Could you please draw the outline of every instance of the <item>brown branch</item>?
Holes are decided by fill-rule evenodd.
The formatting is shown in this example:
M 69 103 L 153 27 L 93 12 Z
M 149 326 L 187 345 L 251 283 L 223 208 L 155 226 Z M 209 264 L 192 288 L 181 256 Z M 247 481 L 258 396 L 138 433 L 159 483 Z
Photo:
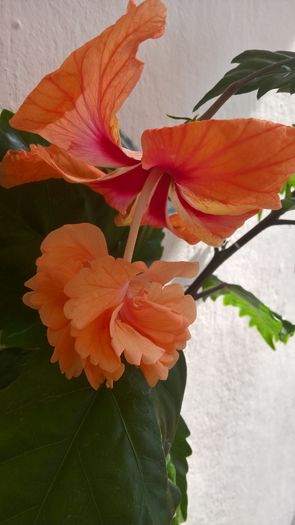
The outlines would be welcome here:
M 222 289 L 226 287 L 226 283 L 222 283 L 218 285 L 217 286 L 206 289 L 203 291 L 195 295 L 195 300 L 201 299 L 205 299 L 205 298 Z
M 277 220 L 275 223 L 274 221 L 274 225 L 295 225 L 295 220 L 291 220 L 283 219 L 281 220 Z
M 187 289 L 185 293 L 190 295 L 195 299 L 199 296 L 198 291 L 206 280 L 212 275 L 214 271 L 230 257 L 251 240 L 267 228 L 284 221 L 278 221 L 279 217 L 288 211 L 282 207 L 281 209 L 272 211 L 271 213 L 257 224 L 249 231 L 227 248 L 223 249 L 215 249 L 213 257 L 209 263 L 200 274 Z

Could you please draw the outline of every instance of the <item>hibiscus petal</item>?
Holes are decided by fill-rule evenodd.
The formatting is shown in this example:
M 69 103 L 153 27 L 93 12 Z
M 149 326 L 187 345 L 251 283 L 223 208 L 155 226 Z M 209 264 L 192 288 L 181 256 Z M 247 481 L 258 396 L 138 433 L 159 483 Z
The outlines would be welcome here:
M 150 172 L 142 169 L 141 165 L 136 165 L 136 166 L 120 168 L 108 175 L 104 175 L 104 177 L 88 185 L 94 190 L 103 195 L 104 198 L 109 205 L 118 210 L 122 215 L 126 214 L 128 208 L 142 189 L 145 182 Z
M 58 361 L 61 372 L 65 374 L 68 379 L 79 376 L 83 370 L 85 361 L 76 353 L 74 346 L 74 340 L 70 333 L 70 322 L 62 329 L 57 331 L 48 329 L 47 334 L 48 340 L 51 345 L 55 346 L 54 351 L 50 360 L 52 364 Z
M 31 151 L 19 150 L 15 151 L 11 150 L 8 151 L 0 164 L 0 185 L 6 188 L 10 188 L 22 184 L 52 178 L 60 178 L 61 176 L 58 170 L 50 165 L 41 158 L 39 154 L 39 148 L 32 146 Z
M 89 358 L 89 362 L 95 365 L 99 365 L 102 369 L 111 373 L 118 369 L 120 365 L 120 360 L 114 351 L 112 346 L 109 328 L 111 312 L 107 311 L 92 323 L 82 330 L 72 329 L 72 335 L 76 338 L 75 346 L 77 353 L 83 358 Z
M 123 352 L 127 361 L 131 364 L 138 366 L 142 363 L 151 364 L 156 362 L 161 358 L 164 353 L 164 350 L 149 339 L 141 334 L 130 325 L 121 321 L 120 319 L 117 319 L 112 322 L 111 327 L 112 345 L 118 356 L 120 356 Z
M 107 246 L 105 238 L 101 230 L 95 225 L 88 223 L 81 223 L 77 224 L 67 224 L 49 233 L 41 244 L 41 251 L 43 255 L 37 261 L 37 266 L 42 268 L 50 266 L 58 268 L 63 268 L 72 269 L 72 273 L 71 278 L 86 263 L 96 258 L 105 257 L 108 253 Z
M 46 76 L 30 94 L 10 122 L 16 128 L 38 133 L 51 142 L 61 147 L 79 159 L 95 165 L 115 167 L 134 163 L 133 155 L 127 156 L 121 149 L 120 144 L 118 123 L 115 115 L 138 81 L 144 64 L 135 57 L 140 43 L 147 39 L 160 37 L 164 30 L 166 10 L 160 0 L 147 0 L 137 6 L 131 1 L 127 13 L 100 35 L 73 52 L 57 70 Z
M 222 244 L 223 240 L 231 235 L 238 228 L 251 216 L 258 212 L 258 208 L 252 211 L 241 215 L 217 215 L 204 213 L 193 208 L 182 198 L 178 191 L 174 189 L 171 190 L 171 197 L 177 213 L 172 215 L 167 218 L 167 226 L 174 234 L 192 244 L 202 241 L 211 246 L 218 246 Z
M 196 262 L 175 262 L 155 261 L 143 275 L 144 280 L 148 280 L 157 282 L 163 284 L 163 285 L 167 283 L 177 277 L 190 278 L 196 277 L 200 265 Z
M 65 305 L 64 310 L 66 317 L 72 320 L 72 326 L 78 329 L 82 329 L 96 319 L 105 311 L 120 304 L 126 292 L 126 287 L 130 280 L 138 273 L 146 269 L 145 264 L 140 262 L 130 263 L 121 259 L 115 259 L 109 255 L 91 262 L 90 267 L 82 269 L 65 287 L 65 293 L 70 298 Z
M 27 292 L 23 297 L 23 302 L 28 306 L 39 311 L 39 313 L 41 320 L 44 325 L 53 329 L 60 329 L 68 322 L 64 315 L 63 308 L 64 303 L 67 299 L 63 291 L 63 286 L 68 277 L 68 272 L 58 269 L 52 274 L 48 272 L 40 271 L 25 283 L 25 285 L 33 290 L 32 292 Z
M 196 303 L 194 299 L 189 295 L 184 295 L 184 291 L 182 286 L 178 284 L 173 284 L 163 288 L 161 295 L 157 300 L 160 304 L 164 304 L 166 307 L 170 307 L 174 311 L 182 315 L 185 319 L 188 325 L 194 322 L 196 318 Z
M 44 147 L 40 146 L 32 145 L 30 151 L 20 150 L 16 151 L 10 150 L 8 151 L 0 164 L 0 185 L 7 188 L 13 187 L 21 184 L 43 180 L 50 178 L 63 178 L 69 182 L 88 183 L 105 176 L 105 173 L 98 169 L 76 159 L 63 150 L 55 146 Z
M 105 375 L 99 366 L 100 365 L 94 365 L 90 363 L 86 363 L 84 371 L 86 376 L 89 383 L 94 390 L 97 390 L 101 384 L 105 381 Z
M 178 285 L 170 285 L 164 288 L 160 283 L 147 281 L 136 278 L 131 283 L 123 304 L 118 313 L 118 323 L 122 322 L 129 326 L 139 334 L 164 350 L 169 352 L 178 349 L 177 344 L 181 341 L 182 347 L 189 336 L 187 326 L 195 319 L 195 303 L 191 297 L 184 297 L 184 291 L 182 286 Z M 111 324 L 111 333 L 113 337 L 112 322 Z M 125 332 L 128 328 L 124 328 Z
M 122 375 L 124 371 L 125 367 L 122 362 L 114 372 L 110 373 L 104 370 L 98 365 L 94 365 L 88 361 L 85 366 L 85 374 L 91 386 L 96 390 L 104 381 L 106 378 L 106 386 L 112 388 L 113 386 L 113 382 L 118 380 Z
M 193 207 L 202 212 L 220 215 L 240 215 L 261 208 L 280 208 L 277 193 L 282 185 L 295 170 L 295 128 L 271 122 L 254 119 L 235 119 L 216 121 L 199 121 L 172 127 L 145 131 L 142 137 L 143 157 L 142 162 L 145 170 L 157 166 L 166 171 L 180 188 L 183 197 Z
M 143 224 L 148 224 L 153 226 L 162 228 L 166 226 L 166 215 L 167 205 L 169 190 L 171 182 L 169 175 L 163 174 L 164 175 L 160 178 L 153 195 L 149 204 L 148 209 L 143 218 Z
M 158 382 L 160 380 L 166 380 L 168 377 L 169 368 L 170 369 L 173 367 L 177 361 L 179 357 L 179 352 L 175 352 L 172 354 L 164 354 L 162 358 L 154 364 L 150 364 L 152 365 L 142 363 L 140 368 L 146 380 L 150 387 L 154 387 Z

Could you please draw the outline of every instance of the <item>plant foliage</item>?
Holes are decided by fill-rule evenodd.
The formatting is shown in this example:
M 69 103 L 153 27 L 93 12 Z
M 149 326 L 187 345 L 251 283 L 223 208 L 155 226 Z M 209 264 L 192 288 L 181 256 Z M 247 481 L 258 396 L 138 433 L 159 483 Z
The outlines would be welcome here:
M 249 316 L 249 326 L 254 326 L 258 331 L 268 345 L 275 350 L 275 342 L 279 341 L 286 344 L 288 340 L 295 332 L 295 325 L 291 322 L 284 319 L 278 314 L 272 310 L 263 303 L 254 295 L 239 285 L 222 282 L 217 276 L 213 275 L 204 283 L 203 288 L 207 291 L 218 286 L 221 288 L 209 294 L 212 300 L 216 300 L 218 297 L 223 296 L 223 304 L 238 307 L 240 317 Z
M 0 286 L 3 300 L 0 307 L 0 402 L 1 410 L 0 475 L 1 490 L 0 507 L 0 524 L 19 525 L 92 525 L 114 523 L 133 525 L 170 525 L 180 501 L 180 490 L 168 478 L 166 460 L 175 437 L 186 380 L 186 367 L 183 355 L 171 372 L 167 381 L 158 385 L 155 389 L 150 389 L 140 371 L 131 365 L 113 390 L 102 387 L 95 393 L 83 377 L 69 381 L 60 374 L 57 365 L 49 364 L 50 354 L 44 328 L 36 312 L 23 305 L 24 282 L 35 273 L 35 261 L 40 253 L 40 243 L 49 232 L 67 223 L 91 222 L 102 229 L 106 237 L 110 253 L 115 256 L 122 256 L 129 229 L 116 227 L 114 221 L 115 211 L 110 208 L 99 195 L 84 186 L 68 184 L 62 180 L 49 180 L 8 189 L 0 188 L 0 238 L 2 249 L 0 264 Z M 161 257 L 163 231 L 143 226 L 136 246 L 135 259 L 145 260 L 148 264 Z M 28 148 L 29 143 L 43 141 L 36 136 L 21 134 L 9 127 L 10 112 L 3 111 L 0 118 L 2 157 L 8 148 Z
M 295 53 L 290 51 L 280 51 L 274 52 L 254 49 L 245 51 L 234 58 L 231 62 L 238 65 L 226 73 L 222 79 L 197 103 L 193 109 L 195 111 L 208 101 L 220 95 L 234 82 L 246 80 L 248 76 L 257 73 L 257 76 L 245 83 L 237 90 L 235 94 L 240 94 L 257 91 L 257 98 L 260 98 L 269 91 L 274 89 L 278 92 L 290 93 L 291 94 L 295 93 Z M 263 71 L 267 66 L 270 70 Z M 283 65 L 281 61 L 287 61 Z
M 187 458 L 193 453 L 187 440 L 190 434 L 189 430 L 183 418 L 180 417 L 178 424 L 176 433 L 170 453 L 170 459 L 174 475 L 174 481 L 180 489 L 181 495 L 181 501 L 176 513 L 175 522 L 173 525 L 177 525 L 186 521 L 187 517 L 187 507 L 188 503 L 187 492 L 187 481 L 188 465 Z

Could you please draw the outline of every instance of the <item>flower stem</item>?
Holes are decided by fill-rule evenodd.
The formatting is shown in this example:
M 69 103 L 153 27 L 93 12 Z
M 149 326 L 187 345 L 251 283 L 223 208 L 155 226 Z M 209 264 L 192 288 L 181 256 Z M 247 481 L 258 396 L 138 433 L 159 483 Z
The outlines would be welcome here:
M 188 288 L 185 293 L 192 296 L 195 299 L 209 295 L 208 292 L 204 293 L 198 293 L 203 284 L 213 273 L 213 272 L 235 253 L 251 240 L 267 228 L 274 225 L 283 224 L 283 221 L 278 218 L 288 211 L 282 207 L 281 209 L 272 211 L 271 213 L 257 224 L 249 231 L 227 248 L 223 249 L 215 248 L 214 254 L 212 259 L 204 269 Z
M 136 202 L 134 216 L 131 224 L 123 258 L 127 261 L 131 262 L 133 255 L 136 242 L 139 230 L 143 216 L 145 213 L 156 188 L 158 180 L 162 174 L 159 170 L 153 169 L 150 173 Z

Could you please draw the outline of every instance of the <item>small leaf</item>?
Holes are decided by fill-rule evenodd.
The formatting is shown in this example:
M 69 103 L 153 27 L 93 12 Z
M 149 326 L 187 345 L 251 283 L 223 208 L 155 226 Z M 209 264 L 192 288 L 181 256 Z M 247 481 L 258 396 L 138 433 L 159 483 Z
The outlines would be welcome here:
M 294 190 L 295 188 L 295 175 L 294 173 L 283 186 L 280 191 L 280 194 L 285 196 L 286 197 L 292 197 L 292 190 Z
M 216 300 L 218 297 L 223 296 L 223 304 L 226 305 L 236 306 L 239 310 L 240 317 L 245 316 L 250 317 L 249 326 L 254 326 L 269 346 L 275 350 L 275 342 L 279 341 L 286 344 L 288 340 L 295 332 L 295 325 L 289 321 L 285 320 L 278 314 L 269 308 L 250 292 L 238 285 L 226 283 L 222 282 L 217 276 L 213 275 L 203 284 L 204 291 L 217 286 L 223 286 L 217 291 L 213 292 L 210 296 L 212 300 Z
M 175 120 L 182 120 L 186 122 L 196 121 L 196 117 L 192 118 L 187 117 L 183 116 L 177 116 L 169 114 L 166 114 L 167 117 L 172 119 Z
M 248 50 L 235 57 L 231 62 L 239 64 L 226 73 L 222 79 L 197 103 L 193 109 L 195 111 L 208 101 L 220 95 L 232 84 L 237 81 L 241 81 L 251 74 L 257 72 L 257 77 L 244 84 L 235 94 L 240 94 L 257 91 L 257 98 L 259 98 L 269 91 L 275 89 L 279 92 L 283 92 L 291 94 L 295 92 L 295 53 L 290 51 L 281 51 L 273 52 L 265 50 Z M 259 74 L 261 69 L 269 66 L 275 67 L 270 71 Z M 276 66 L 277 63 L 287 59 L 291 59 L 288 64 L 279 64 Z
M 287 192 L 285 198 L 282 199 L 281 202 L 282 209 L 286 212 L 290 211 L 295 210 L 295 192 L 289 192 L 288 194 Z

